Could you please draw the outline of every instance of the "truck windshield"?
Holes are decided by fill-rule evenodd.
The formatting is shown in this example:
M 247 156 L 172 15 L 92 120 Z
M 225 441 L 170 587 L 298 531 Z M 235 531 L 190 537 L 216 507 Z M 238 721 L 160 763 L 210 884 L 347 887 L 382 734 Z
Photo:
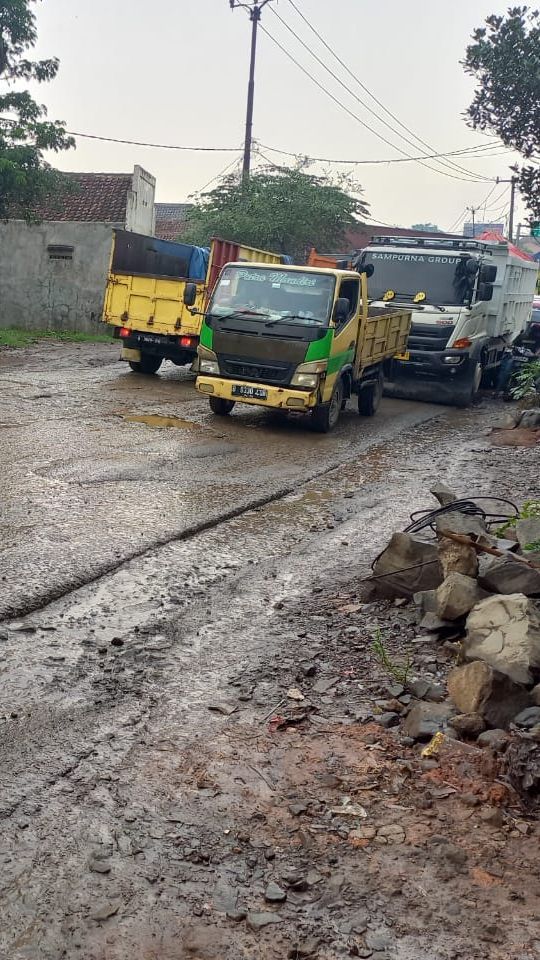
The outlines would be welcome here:
M 443 305 L 462 305 L 470 294 L 470 287 L 465 268 L 466 259 L 450 254 L 431 253 L 367 251 L 364 263 L 373 265 L 374 272 L 368 283 L 370 300 L 380 300 Z
M 225 268 L 215 289 L 209 308 L 209 313 L 216 318 L 234 313 L 237 318 L 244 314 L 252 321 L 276 324 L 276 331 L 281 321 L 285 326 L 289 317 L 291 324 L 314 325 L 328 325 L 333 300 L 335 279 L 330 275 L 322 275 L 307 271 L 288 271 L 266 268 L 229 266 Z

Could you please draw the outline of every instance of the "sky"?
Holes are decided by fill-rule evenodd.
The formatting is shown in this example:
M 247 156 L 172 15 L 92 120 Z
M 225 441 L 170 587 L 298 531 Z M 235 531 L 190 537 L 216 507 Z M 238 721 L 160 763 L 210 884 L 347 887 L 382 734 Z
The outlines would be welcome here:
M 182 203 L 240 157 L 244 133 L 250 26 L 245 9 L 231 10 L 226 0 L 47 0 L 37 3 L 38 57 L 58 56 L 61 66 L 56 80 L 33 91 L 52 119 L 65 121 L 68 130 L 107 137 L 171 145 L 232 148 L 231 152 L 191 152 L 125 145 L 78 138 L 76 151 L 48 157 L 63 170 L 125 172 L 140 164 L 157 178 L 156 200 Z M 394 116 L 434 149 L 428 149 L 396 123 L 328 52 L 288 0 L 271 0 L 263 10 L 262 25 L 321 85 L 321 90 L 265 34 L 259 31 L 253 134 L 266 158 L 276 163 L 293 161 L 269 148 L 322 158 L 362 161 L 400 158 L 399 148 L 413 156 L 486 145 L 492 137 L 469 129 L 462 116 L 474 93 L 474 82 L 459 65 L 472 32 L 490 13 L 504 13 L 510 0 L 451 0 L 293 0 L 299 9 L 346 66 Z M 435 172 L 416 162 L 369 165 L 313 164 L 312 172 L 349 171 L 361 185 L 374 222 L 404 226 L 431 221 L 443 229 L 460 228 L 468 206 L 478 207 L 477 220 L 491 220 L 508 209 L 508 186 L 494 184 L 495 177 L 508 178 L 516 156 L 501 146 L 490 155 L 452 158 L 470 173 L 442 168 Z M 353 92 L 333 79 L 276 17 L 277 13 Z M 328 92 L 389 142 L 385 142 L 328 97 Z M 392 131 L 368 111 L 366 104 L 398 131 Z M 525 208 L 518 202 L 516 223 L 525 216 Z

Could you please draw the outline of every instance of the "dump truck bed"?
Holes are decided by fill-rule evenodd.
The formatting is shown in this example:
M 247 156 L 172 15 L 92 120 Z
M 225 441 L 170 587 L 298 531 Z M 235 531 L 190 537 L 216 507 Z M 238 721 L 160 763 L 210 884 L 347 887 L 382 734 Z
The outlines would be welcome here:
M 397 311 L 389 309 L 374 307 L 369 307 L 367 319 L 362 320 L 359 329 L 359 338 L 355 361 L 355 379 L 358 379 L 364 369 L 374 364 L 401 354 L 405 354 L 412 316 L 411 311 Z

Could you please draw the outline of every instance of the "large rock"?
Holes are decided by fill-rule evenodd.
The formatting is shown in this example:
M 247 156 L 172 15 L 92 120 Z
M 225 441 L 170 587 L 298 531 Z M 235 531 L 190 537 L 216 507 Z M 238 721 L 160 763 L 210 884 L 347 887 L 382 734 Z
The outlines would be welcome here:
M 533 429 L 540 427 L 540 408 L 532 408 L 522 412 L 517 420 L 516 425 L 522 428 Z
M 540 570 L 535 570 L 527 564 L 508 556 L 493 558 L 483 569 L 480 581 L 481 585 L 489 591 L 507 595 L 514 594 L 523 594 L 527 596 L 540 595 Z
M 484 661 L 475 661 L 456 668 L 450 674 L 448 680 L 448 693 L 461 714 L 479 714 L 491 727 L 502 728 L 507 726 L 519 712 L 531 704 L 528 692 L 521 686 L 512 682 L 508 677 L 494 670 Z
M 442 572 L 445 578 L 452 572 L 457 572 L 469 577 L 476 577 L 478 572 L 478 555 L 475 549 L 464 545 L 443 537 L 439 542 L 439 554 Z
M 487 529 L 485 522 L 481 517 L 474 515 L 468 515 L 459 511 L 452 511 L 438 516 L 435 522 L 435 526 L 438 533 L 443 533 L 446 531 L 462 535 L 471 536 L 471 535 L 478 536 L 486 535 Z
M 540 546 L 536 546 L 534 550 L 526 549 L 533 544 L 540 544 L 540 518 L 531 518 L 517 521 L 516 528 L 516 536 L 521 549 L 529 558 L 540 559 Z
M 540 667 L 540 615 L 534 603 L 522 594 L 493 596 L 483 600 L 474 607 L 467 620 L 467 633 L 464 643 L 464 652 L 467 659 L 481 659 L 517 683 L 530 684 L 533 680 L 531 669 Z
M 454 712 L 452 705 L 448 703 L 436 703 L 418 702 L 411 709 L 402 727 L 403 735 L 418 740 L 430 740 L 438 731 L 446 730 L 449 719 Z
M 478 603 L 488 595 L 478 585 L 475 579 L 464 575 L 458 572 L 451 572 L 437 589 L 437 615 L 444 620 L 456 620 L 467 615 L 477 603 Z
M 415 593 L 436 588 L 442 581 L 437 545 L 406 533 L 394 533 L 388 546 L 376 561 L 372 572 L 378 579 L 374 581 L 376 591 L 379 595 L 391 597 L 412 597 Z

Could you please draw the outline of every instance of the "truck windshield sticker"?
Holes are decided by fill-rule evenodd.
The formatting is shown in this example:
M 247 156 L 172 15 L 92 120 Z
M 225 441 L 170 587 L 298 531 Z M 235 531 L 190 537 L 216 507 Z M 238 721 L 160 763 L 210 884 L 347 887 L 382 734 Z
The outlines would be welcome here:
M 217 316 L 233 312 L 239 315 L 244 313 L 251 318 L 255 317 L 274 326 L 279 323 L 285 325 L 288 318 L 296 323 L 321 325 L 329 322 L 334 295 L 335 277 L 331 274 L 321 274 L 297 270 L 286 271 L 263 268 L 248 268 L 231 265 L 225 268 L 212 297 L 209 312 Z

